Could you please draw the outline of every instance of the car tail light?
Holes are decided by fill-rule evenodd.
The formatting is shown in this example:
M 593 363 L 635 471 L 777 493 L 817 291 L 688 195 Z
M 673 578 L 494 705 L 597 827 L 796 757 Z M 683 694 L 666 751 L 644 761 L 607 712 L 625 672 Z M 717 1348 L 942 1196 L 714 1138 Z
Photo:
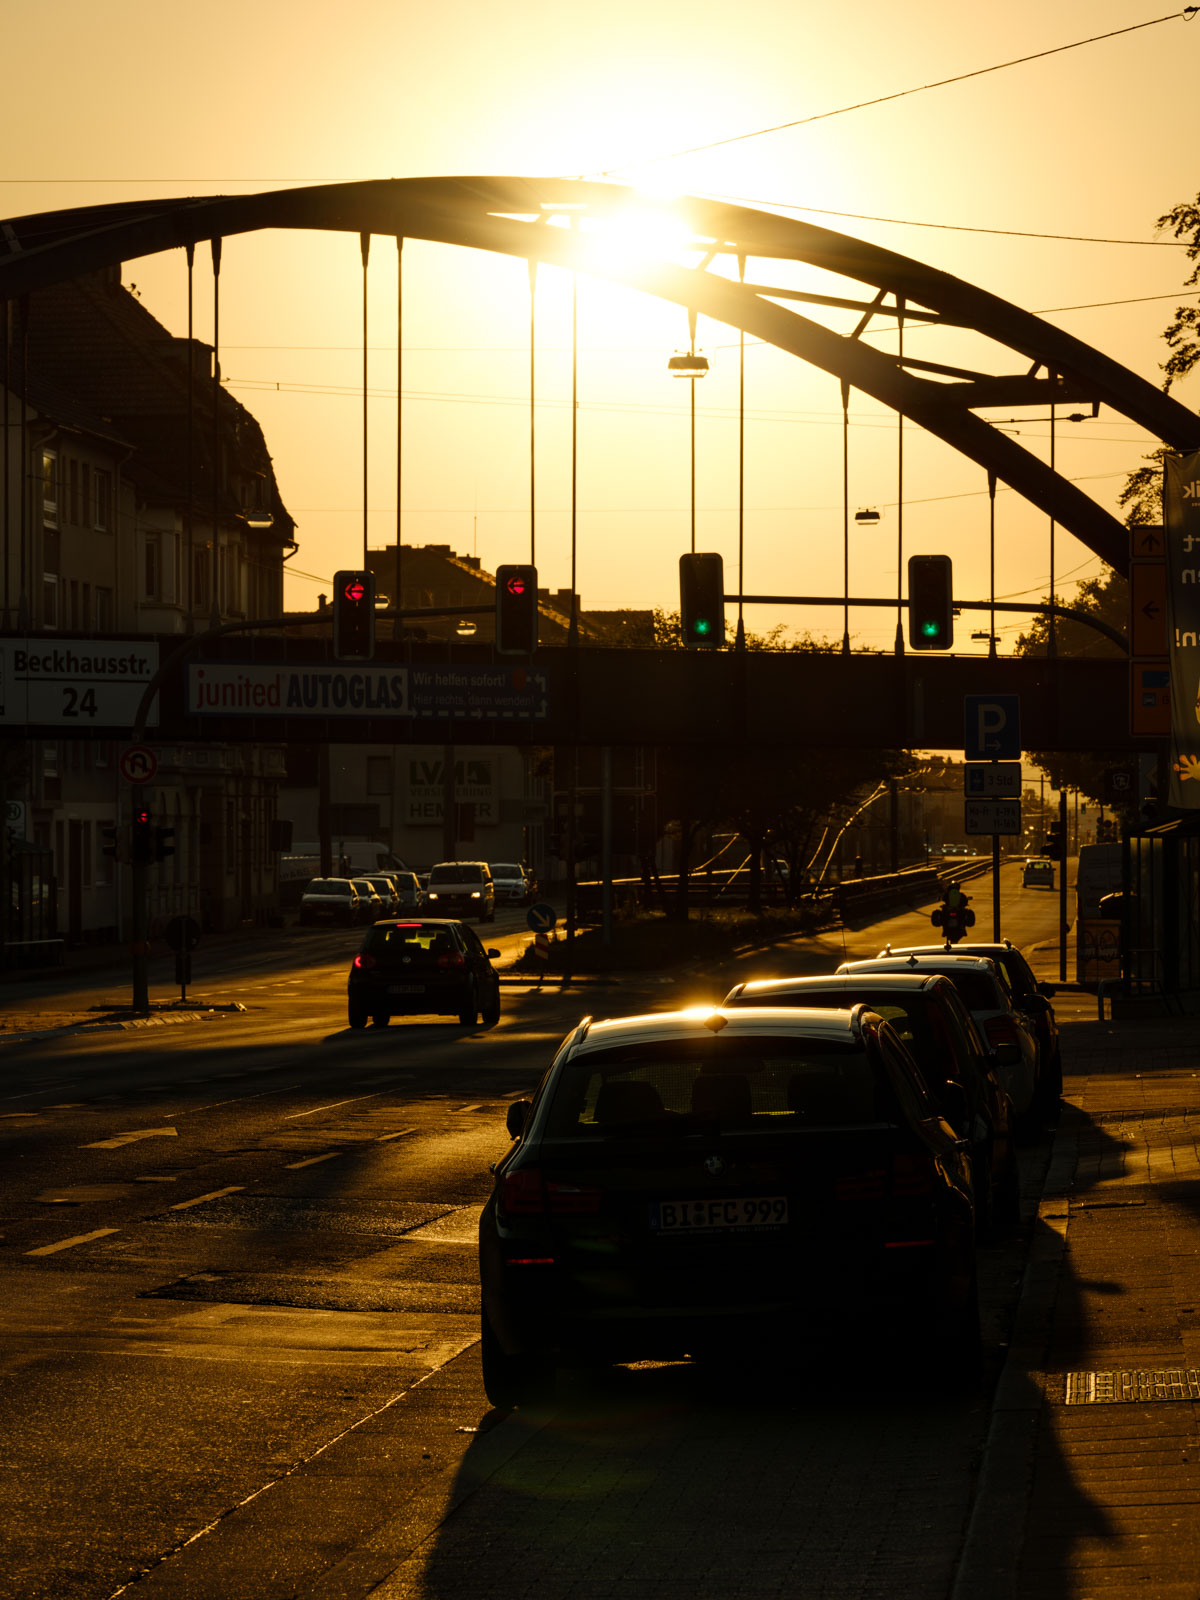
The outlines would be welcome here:
M 359 954 L 354 957 L 353 965 L 356 969 L 363 970 L 369 970 L 376 966 L 376 958 L 369 954 Z
M 1020 1037 L 1018 1029 L 1014 1021 L 1006 1016 L 995 1016 L 987 1018 L 985 1026 L 989 1042 L 994 1046 L 1009 1044 L 1019 1045 Z
M 594 1214 L 599 1210 L 601 1198 L 601 1190 L 563 1183 L 547 1182 L 546 1190 L 551 1212 L 559 1214 Z
M 457 953 L 440 954 L 437 958 L 437 965 L 441 968 L 462 968 L 465 964 L 463 954 Z
M 502 1210 L 509 1215 L 538 1215 L 545 1211 L 545 1201 L 541 1173 L 535 1168 L 523 1168 L 513 1172 L 506 1173 L 503 1182 L 500 1200 Z
M 919 1196 L 932 1194 L 934 1189 L 930 1158 L 905 1152 L 899 1152 L 892 1159 L 890 1192 L 895 1196 Z
M 882 1199 L 885 1192 L 886 1169 L 880 1168 L 845 1176 L 837 1180 L 834 1187 L 835 1198 L 839 1200 L 859 1200 Z

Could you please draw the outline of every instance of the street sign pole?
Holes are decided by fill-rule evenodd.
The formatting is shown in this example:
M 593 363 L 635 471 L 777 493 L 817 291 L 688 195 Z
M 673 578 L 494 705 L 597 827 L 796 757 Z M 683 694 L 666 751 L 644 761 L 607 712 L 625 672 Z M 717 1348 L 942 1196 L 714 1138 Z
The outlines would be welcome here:
M 1000 862 L 1000 835 L 995 832 L 992 836 L 992 875 L 993 943 L 999 943 L 1001 939 Z
M 142 857 L 142 852 L 135 848 L 132 853 L 130 876 L 131 894 L 132 1010 L 139 1013 L 149 1013 L 148 971 L 148 864 Z M 132 815 L 136 816 L 139 809 L 148 804 L 149 791 L 139 784 L 131 788 Z
M 1060 791 L 1059 806 L 1059 823 L 1062 842 L 1059 872 L 1059 914 L 1060 918 L 1059 941 L 1059 981 L 1064 984 L 1067 980 L 1067 867 L 1068 856 L 1067 829 L 1067 794 L 1065 783 Z

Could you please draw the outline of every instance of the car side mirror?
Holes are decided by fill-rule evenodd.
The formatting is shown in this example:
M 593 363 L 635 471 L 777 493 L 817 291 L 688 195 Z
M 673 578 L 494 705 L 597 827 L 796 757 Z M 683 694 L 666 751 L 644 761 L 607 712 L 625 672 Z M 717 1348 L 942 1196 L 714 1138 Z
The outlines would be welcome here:
M 506 1113 L 506 1128 L 511 1138 L 516 1139 L 521 1137 L 527 1124 L 532 1105 L 532 1101 L 523 1099 L 509 1104 Z
M 501 957 L 501 952 L 495 948 L 488 948 L 485 953 L 489 959 L 497 959 Z
M 1048 999 L 1054 997 L 1057 991 L 1057 986 L 1053 984 L 1044 982 L 1040 982 L 1036 985 L 1038 994 Z

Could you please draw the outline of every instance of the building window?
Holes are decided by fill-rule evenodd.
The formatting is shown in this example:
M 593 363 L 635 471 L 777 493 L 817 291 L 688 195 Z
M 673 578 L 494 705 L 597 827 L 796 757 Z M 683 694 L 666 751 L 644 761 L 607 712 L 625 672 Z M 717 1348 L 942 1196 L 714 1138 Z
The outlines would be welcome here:
M 67 583 L 67 599 L 65 623 L 68 629 L 74 630 L 79 627 L 79 581 L 71 578 Z
M 58 577 L 52 574 L 44 574 L 42 596 L 42 627 L 49 629 L 57 629 L 59 625 Z
M 95 626 L 98 631 L 110 631 L 113 627 L 114 594 L 112 588 L 97 586 L 95 590 Z
M 160 547 L 157 537 L 146 536 L 144 550 L 144 597 L 148 599 L 157 599 L 160 591 Z
M 94 473 L 94 504 L 93 525 L 96 530 L 109 531 L 112 525 L 112 475 L 110 471 L 97 468 Z
M 193 585 L 192 604 L 194 608 L 203 610 L 209 607 L 211 599 L 209 587 L 209 577 L 210 567 L 209 552 L 206 548 L 193 551 Z
M 42 516 L 43 526 L 54 528 L 58 528 L 58 459 L 56 451 L 42 450 Z
M 80 523 L 79 480 L 79 463 L 74 457 L 67 462 L 67 519 L 70 524 L 76 526 Z

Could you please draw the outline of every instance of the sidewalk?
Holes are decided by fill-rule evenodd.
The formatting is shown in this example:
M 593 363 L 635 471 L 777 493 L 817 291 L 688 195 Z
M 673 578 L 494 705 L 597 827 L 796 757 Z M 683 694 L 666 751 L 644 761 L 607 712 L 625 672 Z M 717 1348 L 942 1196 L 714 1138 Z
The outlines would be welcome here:
M 1200 1054 L 1196 1019 L 1150 1016 L 1100 1023 L 1093 996 L 1063 997 L 1064 1110 L 1033 1237 L 1016 1329 L 995 1400 L 984 1464 L 953 1600 L 1148 1600 L 1194 1600 L 1200 1593 Z

